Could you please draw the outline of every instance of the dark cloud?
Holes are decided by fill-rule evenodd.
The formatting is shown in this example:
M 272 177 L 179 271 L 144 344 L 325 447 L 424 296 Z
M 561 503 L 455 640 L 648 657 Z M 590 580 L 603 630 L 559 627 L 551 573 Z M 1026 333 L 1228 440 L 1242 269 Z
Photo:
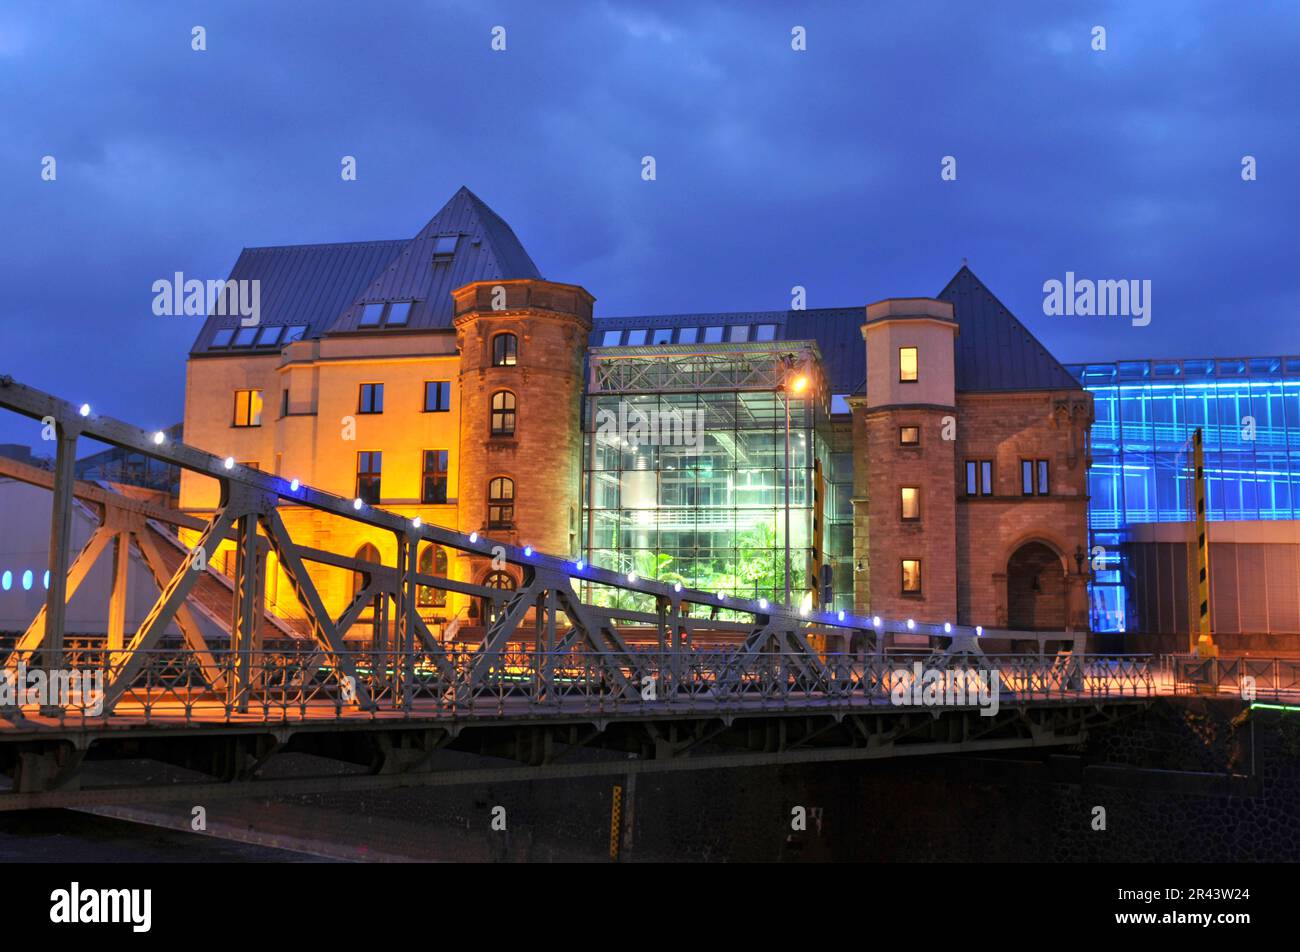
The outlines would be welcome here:
M 244 245 L 407 237 L 464 183 L 510 221 L 546 276 L 587 286 L 605 315 L 786 306 L 792 284 L 807 286 L 810 306 L 855 305 L 889 295 L 937 293 L 963 258 L 1062 359 L 1296 352 L 1294 250 L 1300 129 L 1294 97 L 1300 14 L 1292 5 L 1192 4 L 816 4 L 602 3 L 223 2 L 217 3 L 7 3 L 0 11 L 0 254 L 0 371 L 148 426 L 181 417 L 185 356 L 198 322 L 151 315 L 151 282 L 173 272 L 222 277 Z M 1043 317 L 1041 284 L 1070 270 L 1082 276 L 1149 278 L 1153 283 L 1153 323 Z M 32 441 L 29 427 L 0 419 L 0 440 Z M 1240 181 L 1241 155 L 1258 156 L 1260 181 Z M 359 181 L 339 180 L 340 156 L 358 157 Z M 58 182 L 39 181 L 40 157 L 58 158 Z M 941 156 L 957 156 L 958 181 L 939 181 Z M 807 27 L 809 51 L 790 51 L 790 28 Z M 190 28 L 207 27 L 208 52 L 190 51 Z M 507 27 L 508 52 L 489 50 L 492 26 Z M 640 180 L 640 158 L 655 155 L 659 180 Z M 1090 29 L 1106 26 L 1108 51 L 1090 50 Z

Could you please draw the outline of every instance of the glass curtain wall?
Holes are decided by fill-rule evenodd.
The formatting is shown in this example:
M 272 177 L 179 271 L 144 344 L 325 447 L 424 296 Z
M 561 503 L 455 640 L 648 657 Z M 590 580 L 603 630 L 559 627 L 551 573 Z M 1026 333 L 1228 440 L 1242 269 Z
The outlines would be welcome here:
M 1091 434 L 1093 464 L 1089 476 L 1091 545 L 1104 547 L 1104 569 L 1093 573 L 1092 618 L 1094 631 L 1140 630 L 1141 619 L 1133 617 L 1132 583 L 1122 553 L 1125 526 L 1138 523 L 1189 521 L 1192 511 L 1189 455 L 1192 432 L 1203 429 L 1208 519 L 1234 521 L 1300 518 L 1300 358 L 1193 359 L 1072 365 L 1067 367 L 1094 397 L 1096 418 Z
M 592 565 L 737 597 L 784 601 L 785 560 L 785 395 L 772 389 L 695 389 L 700 377 L 678 358 L 666 358 L 652 370 L 639 371 L 641 380 L 654 380 L 658 392 L 590 392 L 586 400 L 584 470 L 584 550 Z M 807 589 L 813 542 L 813 479 L 831 472 L 829 451 L 821 432 L 825 419 L 818 397 L 791 399 L 790 468 L 791 586 L 796 603 Z M 824 483 L 821 495 L 824 509 L 832 495 Z M 771 362 L 775 355 L 765 353 L 753 359 Z M 644 363 L 658 358 L 628 357 Z

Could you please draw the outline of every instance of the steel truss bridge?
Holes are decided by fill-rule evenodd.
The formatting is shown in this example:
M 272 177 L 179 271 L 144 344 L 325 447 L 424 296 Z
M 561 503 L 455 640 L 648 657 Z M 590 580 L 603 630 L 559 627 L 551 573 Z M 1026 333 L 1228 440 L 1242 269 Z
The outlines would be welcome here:
M 796 609 L 638 578 L 427 524 L 235 463 L 0 377 L 0 406 L 53 427 L 56 445 L 54 472 L 5 462 L 0 474 L 52 490 L 48 590 L 44 605 L 4 658 L 1 674 L 13 687 L 44 681 L 67 689 L 60 697 L 0 696 L 0 767 L 12 782 L 0 795 L 0 810 L 331 790 L 856 759 L 1077 744 L 1088 731 L 1173 692 L 1170 666 L 1150 657 L 1090 656 L 1071 633 L 1010 632 Z M 218 480 L 221 504 L 207 519 L 147 504 L 73 478 L 77 441 L 84 435 Z M 306 507 L 393 533 L 399 554 L 394 566 L 372 563 L 299 544 L 291 538 L 281 512 L 288 507 Z M 480 644 L 445 643 L 433 634 L 416 609 L 421 587 L 467 595 L 494 606 Z M 419 573 L 417 549 L 424 542 L 517 567 L 523 582 L 513 591 Z M 65 607 L 97 559 L 112 549 L 114 567 L 105 639 L 67 636 Z M 186 784 L 92 783 L 97 762 L 144 758 L 196 772 L 204 779 Z M 134 548 L 156 582 L 159 596 L 136 631 L 125 631 L 126 567 Z M 364 583 L 340 617 L 332 617 L 308 570 L 309 563 L 360 572 Z M 291 625 L 265 608 L 266 553 L 274 552 L 303 618 Z M 440 751 L 502 757 L 503 768 L 445 769 Z M 281 769 L 288 754 L 311 754 L 337 762 L 324 776 Z M 99 525 L 79 552 L 70 551 L 74 506 L 93 513 Z M 209 566 L 224 540 L 236 546 L 233 581 Z M 982 645 L 994 642 L 1034 646 L 1013 654 L 987 654 Z M 199 617 L 224 621 L 221 639 L 206 638 Z M 370 608 L 368 638 L 344 639 Z M 1275 691 L 1296 687 L 1292 670 L 1273 681 Z M 197 533 L 195 545 L 181 544 L 178 529 Z M 70 690 L 83 682 L 99 684 L 103 692 Z

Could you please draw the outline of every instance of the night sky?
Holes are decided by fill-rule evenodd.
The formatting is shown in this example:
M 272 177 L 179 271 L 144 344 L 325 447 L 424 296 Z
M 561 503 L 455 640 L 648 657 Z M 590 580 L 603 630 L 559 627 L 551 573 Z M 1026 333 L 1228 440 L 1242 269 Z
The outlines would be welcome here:
M 58 3 L 5 0 L 0 17 L 0 372 L 148 428 L 182 418 L 185 358 L 202 319 L 153 316 L 151 283 L 179 271 L 201 279 L 225 277 L 243 246 L 408 238 L 464 183 L 510 223 L 546 278 L 585 285 L 603 315 L 788 308 L 792 285 L 806 286 L 809 307 L 864 305 L 881 297 L 938 294 L 963 259 L 1061 360 L 1300 354 L 1296 316 L 1300 154 L 1300 5 L 1288 3 L 770 3 L 354 2 Z M 1152 281 L 1152 320 L 1043 316 L 1043 282 L 1066 275 Z M 39 444 L 36 424 L 2 413 L 0 441 Z M 340 179 L 341 156 L 357 157 L 358 181 Z M 1242 156 L 1256 156 L 1258 181 L 1242 181 Z M 940 180 L 943 156 L 957 158 L 957 181 Z M 642 181 L 642 156 L 655 156 L 658 180 Z M 191 50 L 193 26 L 206 27 L 207 51 Z M 807 51 L 791 50 L 793 26 L 806 27 Z M 57 158 L 57 180 L 41 180 L 44 155 Z M 491 50 L 492 27 L 506 27 L 506 51 Z M 1093 26 L 1106 27 L 1106 51 L 1091 50 Z

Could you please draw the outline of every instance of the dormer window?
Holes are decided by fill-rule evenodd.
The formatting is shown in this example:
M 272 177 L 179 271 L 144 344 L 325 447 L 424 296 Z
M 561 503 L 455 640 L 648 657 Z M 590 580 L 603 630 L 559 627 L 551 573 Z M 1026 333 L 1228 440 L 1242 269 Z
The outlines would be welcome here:
M 407 325 L 411 308 L 414 302 L 408 301 L 395 301 L 393 302 L 375 302 L 364 304 L 361 315 L 358 321 L 358 327 L 363 328 L 390 327 L 403 327 Z
M 440 259 L 449 258 L 454 255 L 459 237 L 459 235 L 441 235 L 436 237 L 433 254 L 435 261 Z
M 234 328 L 221 328 L 215 331 L 210 347 L 216 348 L 224 348 L 229 346 L 233 338 L 234 332 Z

